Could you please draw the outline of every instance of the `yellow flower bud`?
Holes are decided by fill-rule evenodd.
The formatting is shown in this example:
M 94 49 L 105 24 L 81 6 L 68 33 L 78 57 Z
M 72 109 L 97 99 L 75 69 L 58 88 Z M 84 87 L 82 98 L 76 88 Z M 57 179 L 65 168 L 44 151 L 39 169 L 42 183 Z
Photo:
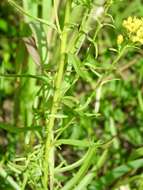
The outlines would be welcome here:
M 117 44 L 120 45 L 123 43 L 124 39 L 122 34 L 121 34 L 117 36 Z

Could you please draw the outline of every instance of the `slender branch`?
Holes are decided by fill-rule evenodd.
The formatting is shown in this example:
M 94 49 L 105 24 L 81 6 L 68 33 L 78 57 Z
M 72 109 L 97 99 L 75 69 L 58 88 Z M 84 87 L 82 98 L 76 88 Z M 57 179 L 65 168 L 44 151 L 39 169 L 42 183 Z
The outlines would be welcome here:
M 25 11 L 25 10 L 16 3 L 14 2 L 16 1 L 11 0 L 7 0 L 10 5 L 11 3 L 11 7 L 12 6 L 16 9 L 18 9 L 16 10 L 23 14 L 31 18 L 32 19 L 33 19 L 41 23 L 42 24 L 48 25 L 50 27 L 54 28 L 56 31 L 56 28 L 54 24 L 50 23 L 45 20 L 34 16 Z
M 26 74 L 1 74 L 0 72 L 0 78 L 15 78 L 19 77 L 20 78 L 31 78 L 43 81 L 43 82 L 47 83 L 46 78 L 45 79 L 42 75 L 38 75 Z
M 74 163 L 70 165 L 60 168 L 55 168 L 55 173 L 57 173 L 66 172 L 76 168 L 80 166 L 83 162 L 85 158 L 84 157 Z

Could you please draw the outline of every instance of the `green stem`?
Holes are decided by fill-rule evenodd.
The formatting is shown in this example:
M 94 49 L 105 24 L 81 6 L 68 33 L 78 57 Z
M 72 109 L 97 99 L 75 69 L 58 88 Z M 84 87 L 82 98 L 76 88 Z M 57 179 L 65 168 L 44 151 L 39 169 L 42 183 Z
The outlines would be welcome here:
M 116 64 L 118 62 L 125 52 L 125 51 L 128 47 L 126 44 L 119 52 L 117 56 L 113 62 L 112 64 L 113 68 Z
M 49 189 L 52 190 L 53 190 L 54 182 L 54 148 L 53 144 L 54 138 L 54 132 L 53 130 L 55 121 L 55 117 L 58 111 L 59 105 L 61 98 L 61 88 L 63 75 L 64 71 L 65 59 L 66 46 L 68 33 L 66 31 L 66 25 L 69 21 L 70 14 L 71 0 L 68 0 L 66 4 L 64 26 L 63 30 L 61 34 L 61 40 L 60 55 L 60 59 L 56 76 L 55 86 L 55 90 L 53 98 L 53 102 L 51 112 L 52 118 L 51 116 L 47 124 L 46 133 L 45 153 L 44 162 L 44 184 L 45 190 L 47 187 L 49 182 Z

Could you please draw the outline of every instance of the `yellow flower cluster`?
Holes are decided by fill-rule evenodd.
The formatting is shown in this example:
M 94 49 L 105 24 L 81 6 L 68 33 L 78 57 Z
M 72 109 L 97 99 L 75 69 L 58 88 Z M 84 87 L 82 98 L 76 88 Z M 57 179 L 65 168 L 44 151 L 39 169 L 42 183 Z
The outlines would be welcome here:
M 126 21 L 125 19 L 123 22 L 123 27 L 127 30 L 128 34 L 129 37 L 131 41 L 135 42 L 139 42 L 139 43 L 143 44 L 143 18 L 132 17 L 128 17 Z

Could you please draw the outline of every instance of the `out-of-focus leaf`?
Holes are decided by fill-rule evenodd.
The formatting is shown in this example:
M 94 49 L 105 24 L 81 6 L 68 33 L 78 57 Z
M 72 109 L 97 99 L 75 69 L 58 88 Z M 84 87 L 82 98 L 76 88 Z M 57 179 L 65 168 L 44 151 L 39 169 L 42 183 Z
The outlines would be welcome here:
M 122 134 L 124 137 L 126 139 L 131 143 L 135 145 L 135 146 L 139 146 L 142 145 L 142 135 L 138 128 L 136 127 L 132 127 L 127 130 L 126 131 L 124 134 Z
M 63 98 L 62 102 L 67 106 L 71 108 L 72 108 L 77 104 L 80 102 L 74 97 L 70 96 L 67 96 L 63 97 Z
M 7 184 L 10 184 L 12 188 L 12 189 L 19 190 L 20 190 L 20 187 L 19 186 L 12 177 L 8 175 L 8 173 L 4 170 L 5 169 L 0 166 L 0 175 L 4 180 L 5 181 L 9 183 Z
M 98 146 L 100 145 L 99 142 L 95 143 L 91 141 L 83 140 L 68 139 L 59 139 L 61 140 L 57 140 L 55 143 L 56 146 L 62 145 L 63 144 L 75 146 L 82 147 Z
M 69 53 L 68 56 L 68 60 L 71 65 L 73 65 L 74 68 L 77 74 L 84 80 L 90 82 L 91 80 L 91 79 L 88 72 L 87 73 L 86 69 L 77 56 L 74 54 Z
M 91 161 L 93 157 L 95 154 L 96 148 L 92 147 L 90 149 L 89 147 L 89 151 L 88 149 L 87 155 L 82 165 L 79 170 L 74 176 L 74 177 L 69 180 L 62 189 L 63 190 L 72 190 L 75 185 L 81 180 L 88 170 L 92 163 Z
M 104 190 L 110 185 L 117 180 L 121 179 L 119 178 L 121 177 L 129 172 L 130 172 L 137 169 L 141 167 L 143 167 L 143 159 L 139 159 L 137 160 L 131 161 L 114 169 L 106 174 L 106 175 L 102 177 L 98 180 L 96 181 L 95 186 L 95 190 Z
M 32 32 L 30 27 L 29 24 L 25 23 L 21 23 L 20 28 L 19 36 L 22 37 L 28 37 L 32 35 Z
M 4 32 L 7 32 L 8 28 L 8 24 L 7 23 L 4 19 L 0 19 L 0 30 Z
M 41 127 L 40 126 L 26 127 L 20 128 L 14 127 L 14 126 L 10 124 L 0 123 L 0 128 L 5 130 L 11 133 L 18 133 L 30 131 L 33 131 L 38 130 L 36 131 L 41 131 Z
M 108 149 L 106 149 L 101 156 L 93 168 L 92 171 L 89 172 L 79 183 L 74 189 L 75 190 L 82 190 L 88 186 L 96 175 L 96 173 L 104 164 L 107 159 L 108 153 Z
M 29 53 L 32 57 L 34 61 L 37 65 L 40 65 L 41 63 L 41 59 L 36 45 L 35 40 L 33 37 L 26 37 L 28 38 L 23 38 L 24 41 L 27 49 Z
M 130 156 L 129 159 L 130 160 L 137 159 L 135 158 L 143 157 L 143 147 L 139 148 L 133 151 Z

